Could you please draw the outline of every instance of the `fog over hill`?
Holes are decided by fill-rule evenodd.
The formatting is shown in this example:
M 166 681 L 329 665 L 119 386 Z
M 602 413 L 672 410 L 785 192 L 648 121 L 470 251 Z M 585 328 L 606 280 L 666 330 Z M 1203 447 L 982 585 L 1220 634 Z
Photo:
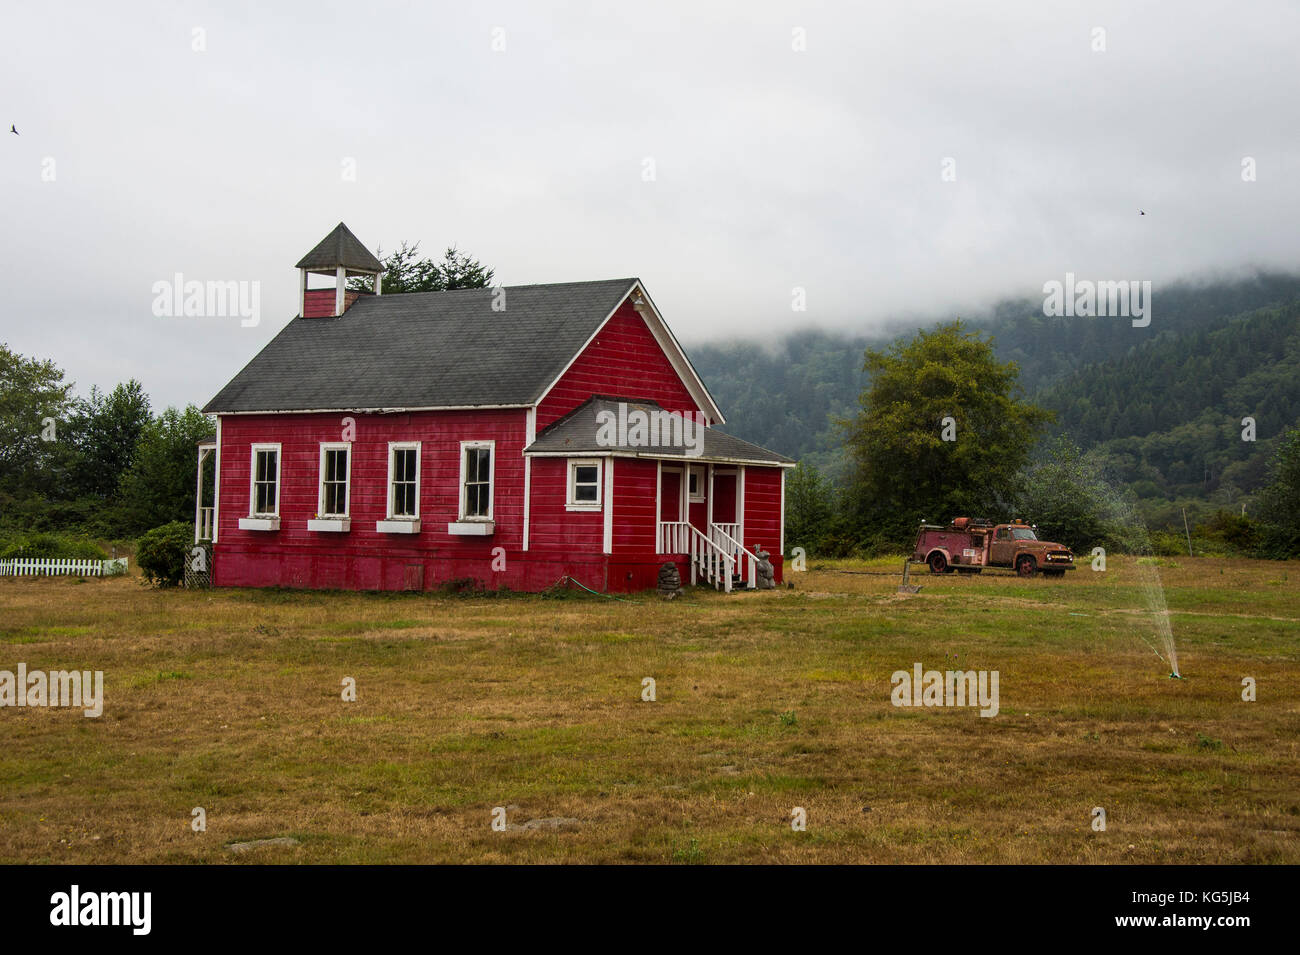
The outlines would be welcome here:
M 1063 433 L 1104 455 L 1112 474 L 1151 502 L 1191 496 L 1233 507 L 1259 485 L 1273 439 L 1300 418 L 1300 273 L 1258 272 L 1247 278 L 1179 284 L 1154 289 L 1151 325 L 1138 329 L 1125 317 L 1046 317 L 1042 299 L 1007 300 L 966 320 L 993 338 L 999 358 L 1017 362 L 1026 394 L 1058 415 L 1052 433 Z M 765 346 L 727 342 L 694 346 L 689 352 L 728 417 L 726 431 L 816 465 L 837 477 L 845 465 L 835 419 L 855 413 L 866 378 L 862 370 L 864 348 L 886 346 L 892 338 L 813 329 L 790 333 Z M 1257 419 L 1257 442 L 1241 441 L 1242 417 Z M 934 323 L 957 316 L 935 316 Z

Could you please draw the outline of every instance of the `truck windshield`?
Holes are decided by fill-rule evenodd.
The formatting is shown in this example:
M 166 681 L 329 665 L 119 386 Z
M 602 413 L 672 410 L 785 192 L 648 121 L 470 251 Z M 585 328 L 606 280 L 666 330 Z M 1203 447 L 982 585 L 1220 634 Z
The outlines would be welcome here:
M 1022 527 L 1016 527 L 1012 529 L 1013 538 L 1017 540 L 1037 540 L 1035 533 L 1031 529 Z

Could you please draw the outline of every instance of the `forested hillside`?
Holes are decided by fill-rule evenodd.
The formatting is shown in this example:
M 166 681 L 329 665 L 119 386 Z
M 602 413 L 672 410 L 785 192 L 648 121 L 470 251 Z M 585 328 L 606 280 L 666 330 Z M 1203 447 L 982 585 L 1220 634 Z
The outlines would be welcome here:
M 1085 366 L 1036 395 L 1040 404 L 1058 413 L 1057 430 L 1066 431 L 1083 446 L 1099 445 L 1116 477 L 1129 484 L 1140 497 L 1211 496 L 1227 505 L 1262 482 L 1266 455 L 1281 432 L 1300 420 L 1300 301 L 1219 321 L 1190 332 L 1163 331 L 1148 344 L 1117 360 Z M 1255 442 L 1243 440 L 1244 418 L 1255 419 Z
M 1128 318 L 1044 317 L 1040 298 L 1006 302 L 968 321 L 992 336 L 999 359 L 1017 361 L 1026 394 L 1058 415 L 1051 432 L 1068 434 L 1084 448 L 1099 447 L 1113 475 L 1151 502 L 1196 498 L 1235 507 L 1239 499 L 1259 486 L 1274 439 L 1300 417 L 1300 275 L 1265 273 L 1247 279 L 1155 289 L 1150 327 L 1133 328 Z M 834 478 L 841 474 L 844 457 L 835 418 L 854 414 L 867 378 L 861 370 L 863 351 L 890 338 L 806 330 L 789 334 L 774 349 L 735 344 L 695 346 L 690 355 L 729 418 L 725 430 L 818 466 Z M 1242 441 L 1242 417 L 1257 419 L 1257 442 Z
M 839 458 L 840 436 L 834 420 L 852 414 L 858 406 L 858 396 L 864 385 L 863 354 L 867 345 L 885 340 L 816 331 L 791 332 L 773 349 L 745 344 L 695 346 L 689 354 L 729 422 L 723 430 L 800 460 L 812 460 L 825 470 L 833 470 Z

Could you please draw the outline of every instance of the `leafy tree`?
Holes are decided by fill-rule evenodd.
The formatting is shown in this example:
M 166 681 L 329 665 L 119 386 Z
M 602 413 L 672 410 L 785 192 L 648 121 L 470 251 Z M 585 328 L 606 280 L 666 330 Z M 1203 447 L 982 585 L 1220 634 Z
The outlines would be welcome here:
M 991 341 L 957 321 L 919 332 L 910 340 L 896 342 L 884 350 L 867 349 L 863 366 L 872 381 L 860 397 L 860 410 L 855 419 L 845 422 L 846 441 L 854 468 L 852 491 L 860 528 L 873 548 L 906 543 L 919 520 L 946 520 L 960 514 L 999 516 L 1006 513 L 1014 494 L 1016 478 L 1051 414 L 1022 400 L 1015 362 L 997 362 Z
M 831 531 L 834 517 L 833 502 L 833 489 L 815 465 L 803 462 L 788 473 L 786 483 L 786 539 L 789 546 L 801 546 L 810 552 L 821 552 Z
M 78 403 L 78 411 L 73 422 L 73 439 L 79 452 L 77 484 L 79 490 L 106 500 L 117 491 L 121 478 L 132 462 L 141 435 L 151 420 L 150 403 L 139 380 L 131 379 L 106 394 L 93 386 L 89 398 Z
M 494 270 L 485 268 L 476 260 L 454 247 L 448 247 L 441 262 L 418 257 L 419 242 L 413 244 L 403 241 L 397 250 L 385 257 L 380 252 L 380 259 L 384 266 L 383 291 L 384 295 L 472 288 L 482 288 L 488 286 L 494 276 Z M 374 291 L 374 283 L 372 278 L 354 278 L 347 283 L 350 289 L 360 291 Z
M 68 470 L 72 453 L 68 416 L 73 402 L 71 395 L 72 384 L 63 380 L 64 373 L 49 360 L 27 359 L 0 342 L 0 504 L 42 490 L 59 490 L 56 475 Z
M 1086 554 L 1096 545 L 1113 551 L 1140 549 L 1140 532 L 1128 502 L 1117 493 L 1106 480 L 1096 460 L 1086 455 L 1068 438 L 1058 438 L 1051 446 L 1046 457 L 1029 467 L 1023 477 L 1018 503 L 1019 516 L 1038 525 L 1041 537 L 1064 544 L 1079 554 Z
M 124 522 L 129 532 L 136 533 L 169 521 L 193 521 L 195 504 L 197 444 L 213 432 L 212 423 L 193 405 L 189 405 L 183 412 L 171 407 L 149 423 L 143 430 L 131 465 L 122 478 L 119 490 Z
M 1257 495 L 1256 514 L 1260 522 L 1263 539 L 1261 553 L 1265 556 L 1278 558 L 1300 556 L 1300 428 L 1293 428 L 1284 435 L 1270 468 L 1268 485 Z

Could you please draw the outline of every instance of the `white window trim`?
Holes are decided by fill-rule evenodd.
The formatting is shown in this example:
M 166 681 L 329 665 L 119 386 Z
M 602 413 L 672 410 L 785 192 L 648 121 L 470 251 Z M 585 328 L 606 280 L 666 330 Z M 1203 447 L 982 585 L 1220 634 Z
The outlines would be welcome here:
M 386 520 L 380 524 L 401 523 L 419 524 L 420 516 L 422 489 L 422 466 L 421 441 L 411 442 L 388 442 L 388 471 L 386 497 Z M 415 513 L 411 515 L 394 515 L 394 452 L 398 450 L 415 450 Z
M 603 483 L 603 462 L 600 458 L 569 459 L 567 471 L 566 490 L 566 511 L 590 512 L 601 511 L 604 502 Z M 578 502 L 575 497 L 576 481 L 576 468 L 594 466 L 598 470 L 595 483 L 597 497 L 595 502 Z
M 495 490 L 495 468 L 497 461 L 495 449 L 495 440 L 460 441 L 459 464 L 458 523 L 493 523 L 496 497 Z M 489 508 L 486 516 L 478 515 L 466 516 L 466 450 L 484 448 L 490 450 L 489 487 Z
M 350 518 L 350 509 L 352 501 L 350 478 L 352 459 L 352 446 L 350 442 L 322 442 L 320 446 L 319 456 L 318 503 L 316 514 L 318 519 L 344 520 Z M 327 451 L 347 451 L 347 465 L 344 478 L 346 507 L 342 513 L 325 513 L 325 481 L 326 469 L 325 465 Z
M 343 533 L 350 531 L 350 510 L 352 499 L 350 477 L 352 458 L 352 447 L 350 442 L 321 442 L 318 465 L 318 502 L 315 516 L 307 521 L 307 529 L 312 532 Z M 347 463 L 344 478 L 346 508 L 342 514 L 325 514 L 325 461 L 327 452 L 342 450 L 347 452 Z
M 283 457 L 281 443 L 256 443 L 251 445 L 250 451 L 249 510 L 248 518 L 259 519 L 279 518 L 282 488 L 281 478 Z M 275 500 L 275 509 L 270 512 L 257 512 L 256 507 L 256 496 L 257 454 L 264 451 L 276 451 Z
M 688 503 L 702 503 L 706 500 L 705 483 L 706 478 L 704 465 L 691 465 L 686 468 L 685 480 L 687 485 Z M 697 490 L 693 492 L 689 491 L 690 478 L 693 473 L 698 475 L 696 486 Z

